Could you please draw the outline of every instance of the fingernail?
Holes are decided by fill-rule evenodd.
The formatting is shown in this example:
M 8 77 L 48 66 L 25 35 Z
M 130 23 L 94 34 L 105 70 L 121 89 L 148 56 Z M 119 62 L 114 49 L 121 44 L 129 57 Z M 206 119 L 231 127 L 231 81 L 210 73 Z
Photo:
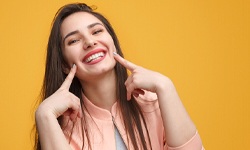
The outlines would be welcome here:
M 114 55 L 119 55 L 115 52 L 113 52 Z
M 75 64 L 73 64 L 72 67 L 73 69 L 75 66 Z

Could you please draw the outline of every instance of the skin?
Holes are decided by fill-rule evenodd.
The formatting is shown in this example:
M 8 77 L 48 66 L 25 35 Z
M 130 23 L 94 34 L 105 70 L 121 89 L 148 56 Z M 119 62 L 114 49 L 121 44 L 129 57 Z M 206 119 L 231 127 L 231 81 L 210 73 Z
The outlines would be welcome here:
M 77 117 L 82 117 L 80 106 L 80 102 L 78 98 L 68 91 L 74 77 L 77 76 L 81 83 L 84 90 L 84 94 L 96 105 L 109 111 L 116 100 L 115 92 L 116 78 L 114 70 L 115 63 L 119 63 L 128 69 L 131 73 L 125 83 L 124 83 L 127 89 L 127 99 L 130 100 L 132 96 L 137 96 L 140 94 L 144 94 L 144 90 L 150 91 L 156 93 L 158 97 L 160 108 L 165 130 L 167 142 L 169 146 L 176 147 L 182 145 L 192 138 L 196 132 L 196 128 L 183 106 L 172 81 L 167 77 L 157 72 L 152 71 L 136 65 L 128 61 L 116 54 L 116 50 L 112 39 L 99 20 L 90 14 L 84 12 L 80 12 L 71 15 L 65 19 L 62 24 L 61 31 L 64 42 L 63 43 L 63 54 L 69 65 L 74 67 L 65 67 L 65 71 L 68 75 L 60 88 L 56 92 L 41 103 L 36 112 L 36 121 L 39 134 L 40 135 L 42 148 L 46 150 L 54 149 L 69 150 L 70 148 L 58 123 L 57 118 L 62 115 L 66 115 L 70 117 L 72 121 L 75 121 Z M 105 58 L 98 62 L 90 65 L 83 62 L 83 58 L 90 52 L 97 49 L 101 49 L 105 50 Z M 91 28 L 88 27 L 94 23 L 99 23 Z M 74 34 L 67 36 L 74 31 L 78 31 Z M 103 29 L 100 33 L 99 29 Z

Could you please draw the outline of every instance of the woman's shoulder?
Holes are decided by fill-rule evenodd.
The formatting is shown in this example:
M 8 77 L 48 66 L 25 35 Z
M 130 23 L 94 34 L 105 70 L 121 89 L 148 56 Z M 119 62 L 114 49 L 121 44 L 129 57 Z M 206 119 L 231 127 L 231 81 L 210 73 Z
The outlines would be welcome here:
M 156 94 L 148 91 L 143 91 L 146 92 L 142 95 L 137 96 L 139 97 L 135 97 L 136 100 L 141 107 L 144 113 L 145 112 L 153 112 L 157 110 L 158 108 L 159 110 L 158 98 Z

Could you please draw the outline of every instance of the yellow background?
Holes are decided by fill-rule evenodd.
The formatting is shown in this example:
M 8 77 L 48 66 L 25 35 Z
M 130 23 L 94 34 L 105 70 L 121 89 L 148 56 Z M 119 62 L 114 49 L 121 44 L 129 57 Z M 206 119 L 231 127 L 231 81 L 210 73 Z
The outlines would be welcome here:
M 209 150 L 236 150 L 249 149 L 250 128 L 250 85 L 250 2 L 246 0 L 211 0 L 207 1 L 193 0 L 89 0 L 83 2 L 97 5 L 99 11 L 109 18 L 117 33 L 127 59 L 141 66 L 158 71 L 171 78 L 174 82 L 185 106 L 196 125 L 202 138 L 205 148 Z M 64 0 L 42 0 L 38 1 L 28 0 L 14 0 L 1 2 L 0 9 L 0 48 L 1 52 L 0 59 L 1 67 L 0 80 L 0 150 L 26 150 L 31 149 L 30 131 L 33 123 L 33 105 L 39 94 L 44 72 L 45 50 L 52 19 L 58 8 L 67 3 L 76 1 Z

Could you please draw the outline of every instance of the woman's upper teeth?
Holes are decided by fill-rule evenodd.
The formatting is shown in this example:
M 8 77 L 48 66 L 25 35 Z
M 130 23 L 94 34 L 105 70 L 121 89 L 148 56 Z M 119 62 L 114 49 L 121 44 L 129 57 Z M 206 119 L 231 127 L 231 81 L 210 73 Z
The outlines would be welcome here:
M 92 55 L 85 60 L 85 62 L 89 62 L 98 58 L 99 57 L 103 57 L 104 55 L 104 53 L 103 52 L 100 52 L 96 53 Z

